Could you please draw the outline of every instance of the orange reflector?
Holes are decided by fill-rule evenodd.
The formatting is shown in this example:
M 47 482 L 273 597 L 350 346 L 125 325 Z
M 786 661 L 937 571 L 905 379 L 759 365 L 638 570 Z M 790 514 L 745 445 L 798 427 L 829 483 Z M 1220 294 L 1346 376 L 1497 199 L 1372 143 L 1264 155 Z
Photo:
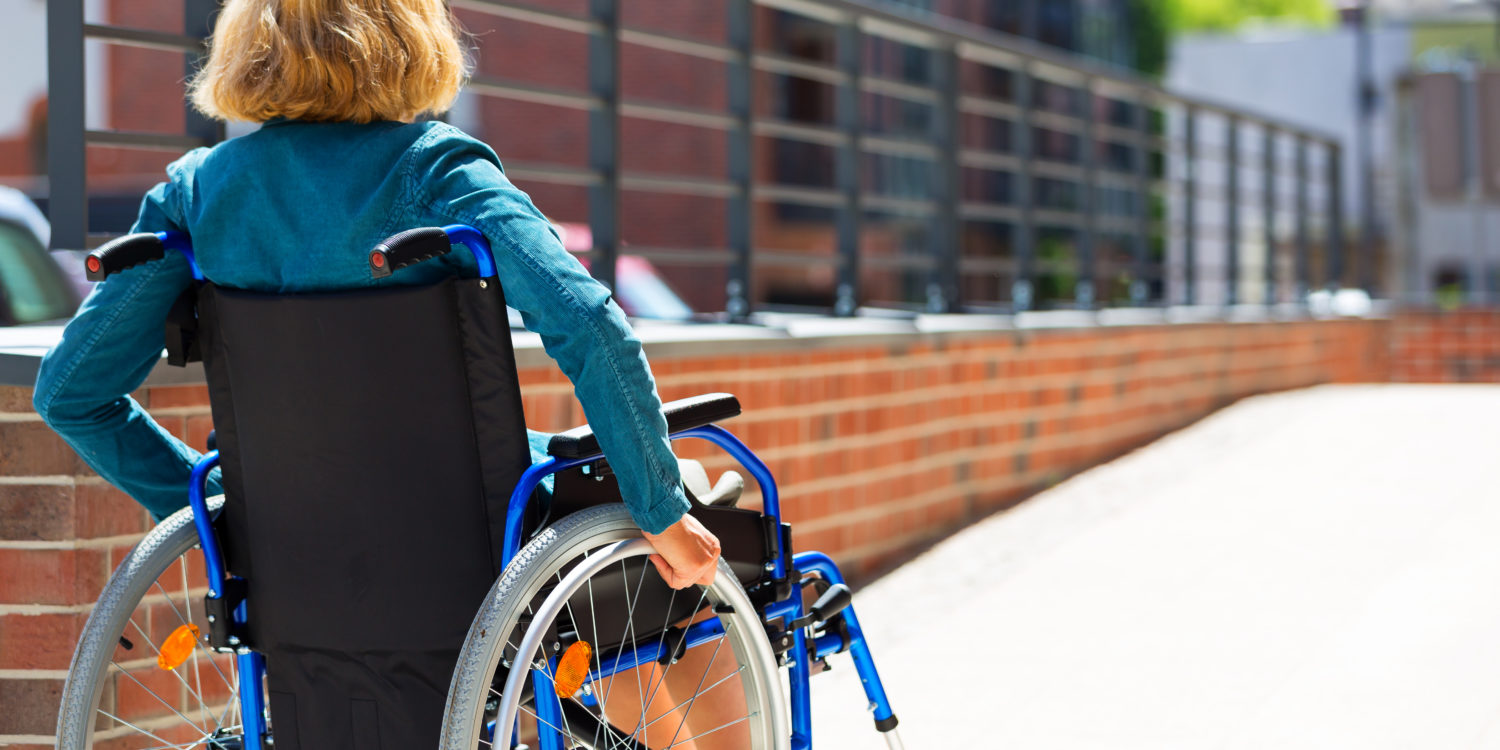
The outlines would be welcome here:
M 587 642 L 579 641 L 570 645 L 559 660 L 554 683 L 556 693 L 559 698 L 569 698 L 578 692 L 587 679 L 592 652 L 592 648 Z
M 194 624 L 181 625 L 169 635 L 161 645 L 158 660 L 158 666 L 163 670 L 171 670 L 182 664 L 190 656 L 197 645 L 200 631 Z
M 91 256 L 87 258 L 86 264 L 87 270 L 94 273 L 98 273 L 102 267 L 102 263 L 97 256 Z

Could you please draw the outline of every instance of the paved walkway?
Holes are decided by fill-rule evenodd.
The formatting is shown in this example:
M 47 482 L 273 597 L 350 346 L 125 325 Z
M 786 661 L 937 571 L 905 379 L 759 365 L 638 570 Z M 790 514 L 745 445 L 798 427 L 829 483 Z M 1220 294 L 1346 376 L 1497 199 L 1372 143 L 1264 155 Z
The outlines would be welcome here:
M 956 536 L 858 593 L 855 600 L 911 748 L 1133 749 L 1138 748 L 1359 748 L 1500 748 L 1500 386 L 1359 386 L 1329 387 L 1249 399 L 1109 465 L 1094 469 Z M 872 728 L 848 657 L 837 657 L 834 671 L 814 679 L 815 745 L 824 748 L 884 747 Z

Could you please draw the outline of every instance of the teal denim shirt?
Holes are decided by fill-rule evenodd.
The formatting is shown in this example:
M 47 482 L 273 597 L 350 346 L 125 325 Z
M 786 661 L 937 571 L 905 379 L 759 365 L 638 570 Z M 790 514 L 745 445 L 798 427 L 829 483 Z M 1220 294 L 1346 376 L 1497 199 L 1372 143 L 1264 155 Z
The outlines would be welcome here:
M 561 245 L 553 228 L 525 194 L 507 179 L 493 150 L 455 128 L 442 123 L 315 123 L 279 121 L 210 149 L 195 149 L 167 167 L 168 180 L 147 193 L 133 231 L 183 230 L 191 237 L 203 276 L 221 286 L 266 292 L 292 293 L 431 282 L 455 273 L 476 274 L 472 256 L 458 251 L 379 280 L 370 278 L 366 253 L 382 239 L 404 229 L 462 223 L 477 227 L 491 242 L 506 297 L 574 384 L 575 392 L 618 478 L 627 507 L 642 529 L 656 534 L 677 521 L 687 508 L 658 395 L 639 341 L 611 296 Z M 135 498 L 159 519 L 186 505 L 189 472 L 199 453 L 165 431 L 130 396 L 158 363 L 164 346 L 163 322 L 171 304 L 192 281 L 185 259 L 173 252 L 164 261 L 142 265 L 113 276 L 95 288 L 42 363 L 35 389 L 35 409 L 100 475 Z M 544 457 L 546 434 L 532 433 L 533 461 Z

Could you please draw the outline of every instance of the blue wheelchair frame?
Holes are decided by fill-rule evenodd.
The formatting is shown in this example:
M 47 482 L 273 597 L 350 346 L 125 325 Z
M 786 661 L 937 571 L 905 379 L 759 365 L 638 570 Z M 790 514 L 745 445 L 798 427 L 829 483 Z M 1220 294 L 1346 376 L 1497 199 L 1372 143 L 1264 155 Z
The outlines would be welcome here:
M 805 750 L 811 746 L 810 671 L 814 661 L 846 650 L 843 634 L 824 634 L 809 647 L 804 627 L 794 630 L 789 662 L 793 750 Z M 207 505 L 207 484 L 210 472 L 220 463 L 217 450 L 202 456 L 192 470 L 189 501 L 206 566 L 210 599 L 221 599 L 228 576 Z M 237 648 L 238 692 L 244 732 L 243 750 L 266 750 L 266 700 L 262 691 L 265 657 L 242 645 Z M 502 559 L 507 566 L 522 546 L 525 512 L 534 490 L 544 477 L 601 459 L 602 453 L 572 460 L 550 457 L 526 469 L 508 501 Z M 764 514 L 781 523 L 778 488 L 768 467 L 732 433 L 715 424 L 674 432 L 669 439 L 697 438 L 713 443 L 731 455 L 757 480 L 762 493 Z M 893 714 L 852 605 L 840 612 L 846 626 L 848 647 L 877 723 L 889 722 Z M 787 577 L 789 561 L 792 570 L 820 575 L 829 585 L 845 583 L 833 560 L 821 552 L 806 552 L 789 556 L 785 549 L 769 571 L 776 580 Z M 482 278 L 494 277 L 496 271 L 489 245 L 481 233 L 465 224 L 443 227 L 452 244 L 462 244 L 474 255 Z M 599 670 L 588 676 L 591 682 L 659 660 L 664 646 L 658 643 L 620 653 L 604 661 Z M 763 617 L 767 622 L 779 619 L 789 624 L 803 616 L 802 583 L 794 580 L 789 598 L 766 605 Z M 533 676 L 539 718 L 560 727 L 561 706 L 558 700 L 542 700 L 542 696 L 555 696 L 542 671 L 535 671 Z M 716 617 L 689 627 L 685 634 L 688 648 L 712 642 L 725 634 Z M 176 232 L 157 233 L 165 246 L 182 252 L 190 264 L 194 280 L 203 280 L 187 236 Z M 539 741 L 542 750 L 564 750 L 562 738 L 554 732 L 542 732 Z M 231 613 L 236 626 L 246 623 L 246 604 L 242 603 Z

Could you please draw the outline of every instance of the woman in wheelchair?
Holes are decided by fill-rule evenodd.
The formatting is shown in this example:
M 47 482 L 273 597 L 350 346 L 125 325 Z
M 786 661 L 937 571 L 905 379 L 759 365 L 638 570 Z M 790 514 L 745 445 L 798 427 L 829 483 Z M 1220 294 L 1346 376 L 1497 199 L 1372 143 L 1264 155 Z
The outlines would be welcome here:
M 714 421 L 739 413 L 737 401 L 722 395 L 661 405 L 641 345 L 608 291 L 565 251 L 548 220 L 507 178 L 491 148 L 447 124 L 416 119 L 448 108 L 468 74 L 458 31 L 444 0 L 228 0 L 218 18 L 207 64 L 191 83 L 192 103 L 211 117 L 262 123 L 259 131 L 183 155 L 144 199 L 132 235 L 91 254 L 89 273 L 101 280 L 40 366 L 35 409 L 97 472 L 162 521 L 111 579 L 74 657 L 59 723 L 59 748 L 92 748 L 130 736 L 150 746 L 229 748 L 348 748 L 491 747 L 532 735 L 541 747 L 806 747 L 806 678 L 811 660 L 847 649 L 855 654 L 882 732 L 895 726 L 833 564 L 822 556 L 792 558 L 769 471 Z M 504 308 L 514 306 L 571 382 L 590 424 L 557 437 L 525 430 Z M 220 450 L 203 456 L 168 433 L 130 396 L 159 362 L 165 339 L 171 360 L 203 359 Z M 689 501 L 668 434 L 714 441 L 740 459 L 762 486 L 763 513 Z M 776 665 L 792 666 L 790 718 Z M 803 608 L 802 586 L 829 592 L 811 612 Z M 696 476 L 695 499 L 714 493 Z

